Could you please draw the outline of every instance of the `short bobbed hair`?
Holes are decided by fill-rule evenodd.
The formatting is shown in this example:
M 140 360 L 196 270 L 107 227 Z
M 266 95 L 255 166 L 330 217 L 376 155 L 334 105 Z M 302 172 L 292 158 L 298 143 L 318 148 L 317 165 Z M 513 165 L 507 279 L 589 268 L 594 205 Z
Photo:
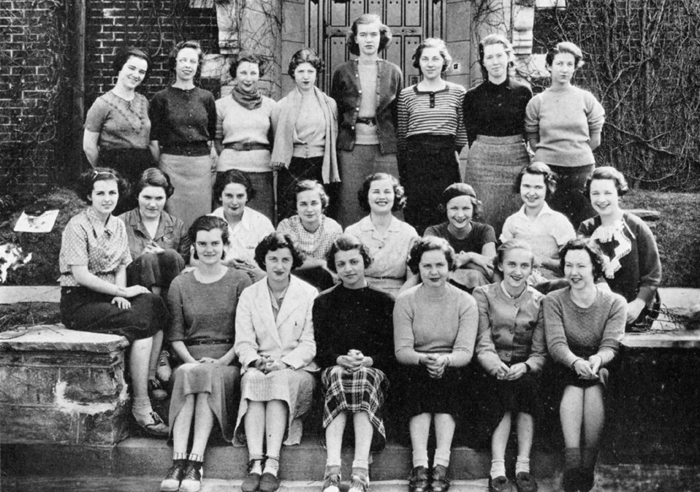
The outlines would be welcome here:
M 535 161 L 523 167 L 516 178 L 513 188 L 513 192 L 519 194 L 524 174 L 535 175 L 539 175 L 543 176 L 545 188 L 545 200 L 548 200 L 552 194 L 556 191 L 557 186 L 556 175 L 547 164 L 539 161 Z
M 466 196 L 470 199 L 473 209 L 472 216 L 472 220 L 479 221 L 483 212 L 483 202 L 477 198 L 473 187 L 465 183 L 454 183 L 446 188 L 443 192 L 441 202 L 437 205 L 437 209 L 440 213 L 445 214 L 447 213 L 448 205 L 452 199 L 462 196 Z
M 235 79 L 237 74 L 237 69 L 241 63 L 247 62 L 253 64 L 258 64 L 259 76 L 262 78 L 266 71 L 267 65 L 267 60 L 262 56 L 249 50 L 243 50 L 233 56 L 229 68 L 229 73 L 232 78 Z
M 522 249 L 530 252 L 531 256 L 531 265 L 534 266 L 535 256 L 531 246 L 528 242 L 518 239 L 512 239 L 506 241 L 498 247 L 496 257 L 497 263 L 500 267 L 504 261 L 506 255 L 509 251 L 518 249 Z
M 174 192 L 174 188 L 172 184 L 169 176 L 166 172 L 154 167 L 152 167 L 145 170 L 141 175 L 134 189 L 134 193 L 135 197 L 138 197 L 145 187 L 159 187 L 165 190 L 166 198 L 170 198 Z
M 357 194 L 359 204 L 362 209 L 368 212 L 371 210 L 368 197 L 372 182 L 387 179 L 392 183 L 394 194 L 394 203 L 392 207 L 392 211 L 396 211 L 403 210 L 407 201 L 404 188 L 400 184 L 397 178 L 392 175 L 387 173 L 379 172 L 367 176 Z
M 625 177 L 621 172 L 614 168 L 609 166 L 601 166 L 603 167 L 596 168 L 587 179 L 585 186 L 585 193 L 590 201 L 590 190 L 592 181 L 597 180 L 611 180 L 613 181 L 618 192 L 618 196 L 622 197 L 629 191 L 629 187 Z
M 378 15 L 369 13 L 365 13 L 356 19 L 351 26 L 351 31 L 348 37 L 347 43 L 349 52 L 354 55 L 359 56 L 360 54 L 360 50 L 356 40 L 358 30 L 357 26 L 360 25 L 374 24 L 375 23 L 379 25 L 380 40 L 378 50 L 380 52 L 386 49 L 392 38 L 392 33 L 389 27 L 383 23 Z
M 444 253 L 448 266 L 449 271 L 454 271 L 456 267 L 456 261 L 454 249 L 445 239 L 433 236 L 429 236 L 417 239 L 411 249 L 409 256 L 408 265 L 410 269 L 414 274 L 418 275 L 420 270 L 419 266 L 422 258 L 423 254 L 429 251 L 441 251 Z
M 372 264 L 373 260 L 368 248 L 357 238 L 349 234 L 340 234 L 332 244 L 326 256 L 327 267 L 334 273 L 337 273 L 335 262 L 335 255 L 339 252 L 357 250 L 360 254 L 363 260 L 364 268 L 367 269 Z
M 182 41 L 176 44 L 170 51 L 168 59 L 168 65 L 171 72 L 174 72 L 177 64 L 177 59 L 180 51 L 187 48 L 194 49 L 198 55 L 198 64 L 195 77 L 200 76 L 203 63 L 203 52 L 199 41 L 189 40 L 187 41 Z
M 266 270 L 265 258 L 268 252 L 276 251 L 285 248 L 289 249 L 292 256 L 292 270 L 300 267 L 304 261 L 304 257 L 300 251 L 295 246 L 292 239 L 288 234 L 284 234 L 277 232 L 273 232 L 266 236 L 255 248 L 255 260 L 262 270 Z
M 583 66 L 583 54 L 580 48 L 575 44 L 571 42 L 560 42 L 553 48 L 548 51 L 545 58 L 547 67 L 550 67 L 553 63 L 555 56 L 561 54 L 571 54 L 574 58 L 574 66 L 576 70 Z
M 141 83 L 142 84 L 146 82 L 149 77 L 152 70 L 152 64 L 149 56 L 143 51 L 135 47 L 119 48 L 115 55 L 112 65 L 113 70 L 116 76 L 121 71 L 131 57 L 139 58 L 145 60 L 147 63 L 146 73 Z
M 512 67 L 513 65 L 511 58 L 513 54 L 513 49 L 512 45 L 505 36 L 498 34 L 489 34 L 480 41 L 478 47 L 479 61 L 481 68 L 482 76 L 484 80 L 488 80 L 488 72 L 485 67 L 484 63 L 485 53 L 485 46 L 502 45 L 509 59 L 508 68 Z
M 197 218 L 190 227 L 188 231 L 188 236 L 193 246 L 193 259 L 199 259 L 196 248 L 196 243 L 197 233 L 201 231 L 208 232 L 217 229 L 221 231 L 222 244 L 227 247 L 230 243 L 230 237 L 228 223 L 223 219 L 219 217 L 210 215 L 205 215 Z M 222 260 L 225 259 L 226 253 L 225 248 L 222 254 Z
M 599 280 L 603 275 L 605 266 L 605 258 L 598 244 L 593 240 L 586 238 L 577 238 L 569 241 L 562 247 L 559 253 L 560 259 L 560 268 L 563 273 L 565 271 L 566 255 L 569 251 L 582 250 L 587 252 L 591 260 L 593 268 L 593 276 L 595 281 Z
M 314 191 L 318 193 L 320 198 L 323 212 L 325 211 L 329 204 L 329 197 L 324 188 L 322 184 L 315 180 L 308 179 L 297 182 L 294 189 L 295 201 L 298 194 L 308 191 Z
M 124 198 L 128 195 L 130 190 L 129 183 L 115 170 L 111 168 L 101 167 L 97 167 L 81 174 L 77 181 L 76 192 L 81 199 L 87 204 L 91 204 L 91 194 L 94 188 L 94 183 L 103 180 L 107 181 L 112 180 L 117 182 L 119 196 L 117 206 L 121 203 Z
M 304 63 L 309 63 L 314 67 L 319 74 L 325 69 L 325 63 L 313 49 L 309 48 L 304 48 L 297 51 L 291 58 L 288 69 L 288 73 L 294 80 L 294 72 L 298 66 Z
M 412 58 L 413 60 L 413 67 L 417 69 L 422 74 L 420 67 L 420 59 L 425 48 L 437 48 L 443 60 L 443 66 L 441 72 L 445 72 L 452 62 L 452 58 L 448 51 L 446 44 L 442 39 L 436 38 L 427 38 L 419 44 Z
M 246 174 L 236 169 L 231 169 L 222 173 L 218 173 L 213 187 L 213 193 L 216 200 L 221 202 L 221 197 L 226 186 L 230 184 L 240 184 L 244 186 L 246 190 L 247 198 L 248 202 L 252 201 L 256 194 L 256 190 L 253 188 L 252 183 Z

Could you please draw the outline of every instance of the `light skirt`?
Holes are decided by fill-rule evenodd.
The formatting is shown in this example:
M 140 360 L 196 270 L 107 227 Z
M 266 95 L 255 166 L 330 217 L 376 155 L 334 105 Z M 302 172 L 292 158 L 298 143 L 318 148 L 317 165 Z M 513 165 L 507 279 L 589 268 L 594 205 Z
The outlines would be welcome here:
M 189 156 L 162 154 L 160 158 L 160 169 L 168 174 L 175 190 L 173 195 L 167 200 L 166 211 L 184 222 L 186 228 L 190 227 L 194 220 L 203 215 L 211 213 L 212 209 L 212 191 L 214 176 L 212 172 L 213 161 L 210 155 L 198 156 Z

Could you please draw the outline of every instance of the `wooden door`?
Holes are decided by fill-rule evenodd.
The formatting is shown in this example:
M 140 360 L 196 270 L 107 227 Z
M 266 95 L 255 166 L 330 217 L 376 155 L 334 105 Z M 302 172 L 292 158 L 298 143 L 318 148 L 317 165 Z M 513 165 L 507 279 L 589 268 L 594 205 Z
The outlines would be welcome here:
M 326 63 L 325 73 L 318 80 L 318 86 L 328 93 L 333 72 L 338 66 L 354 56 L 348 52 L 346 40 L 353 21 L 364 13 L 375 13 L 391 28 L 393 38 L 387 49 L 380 53 L 382 57 L 398 65 L 404 74 L 404 85 L 410 85 L 418 82 L 418 72 L 412 65 L 412 56 L 421 40 L 427 37 L 443 37 L 444 13 L 443 0 L 319 0 L 309 2 L 310 46 L 320 54 Z

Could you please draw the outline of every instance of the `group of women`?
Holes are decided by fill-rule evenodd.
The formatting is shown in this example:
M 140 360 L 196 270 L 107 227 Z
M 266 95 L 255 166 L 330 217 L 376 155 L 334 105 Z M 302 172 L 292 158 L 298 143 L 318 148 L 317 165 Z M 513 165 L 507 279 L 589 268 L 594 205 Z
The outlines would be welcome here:
M 409 492 L 448 491 L 450 450 L 471 386 L 480 386 L 492 438 L 491 491 L 537 491 L 529 463 L 535 425 L 543 407 L 538 382 L 548 360 L 562 387 L 560 417 L 566 447 L 563 486 L 566 491 L 590 490 L 604 419 L 604 392 L 623 331 L 647 322 L 657 300 L 661 269 L 654 237 L 643 222 L 619 206 L 628 185 L 620 172 L 607 166 L 595 169 L 592 151 L 599 143 L 605 112 L 592 95 L 571 85 L 572 75 L 582 62 L 579 48 L 562 42 L 546 56 L 553 85 L 537 97 L 510 76 L 512 49 L 504 37 L 490 34 L 478 46 L 485 82 L 469 91 L 441 77 L 452 61 L 442 40 L 426 38 L 413 55 L 422 82 L 404 89 L 400 69 L 378 57 L 392 36 L 377 16 L 366 14 L 355 20 L 349 40 L 350 52 L 358 56 L 335 70 L 330 98 L 314 85 L 324 62 L 309 48 L 295 53 L 288 69 L 297 86 L 277 104 L 256 88 L 266 64 L 259 55 L 241 51 L 230 67 L 236 82 L 231 95 L 219 100 L 193 84 L 202 62 L 202 50 L 193 42 L 178 43 L 169 58 L 176 82 L 149 102 L 134 90 L 149 75 L 150 59 L 133 48 L 114 59 L 118 75 L 114 89 L 96 101 L 87 116 L 84 147 L 93 169 L 81 177 L 79 193 L 89 206 L 70 221 L 64 232 L 60 257 L 62 318 L 68 328 L 124 335 L 131 343 L 129 362 L 135 421 L 148 433 L 173 437 L 173 463 L 161 485 L 161 491 L 199 491 L 206 445 L 215 426 L 225 439 L 248 445 L 249 461 L 243 492 L 278 490 L 281 446 L 298 444 L 317 386 L 321 386 L 327 458 L 323 491 L 341 490 L 341 448 L 347 420 L 352 420 L 356 440 L 349 487 L 352 492 L 367 492 L 371 452 L 383 449 L 387 436 L 385 420 L 389 395 L 406 418 L 413 450 Z M 158 381 L 156 370 L 165 332 L 176 366 L 170 381 Z M 171 386 L 169 426 L 153 411 L 150 401 L 166 382 Z M 505 472 L 505 452 L 513 423 L 517 426 L 518 452 L 514 473 Z M 467 184 L 461 182 L 457 154 L 468 144 Z M 332 217 L 326 215 L 332 195 L 338 200 Z M 432 427 L 436 446 L 431 458 L 428 447 Z

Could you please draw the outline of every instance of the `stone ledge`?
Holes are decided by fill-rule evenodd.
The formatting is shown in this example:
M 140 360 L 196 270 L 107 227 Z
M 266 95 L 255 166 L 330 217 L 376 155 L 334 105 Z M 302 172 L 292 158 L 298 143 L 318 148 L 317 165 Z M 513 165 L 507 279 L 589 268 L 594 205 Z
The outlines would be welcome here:
M 127 339 L 119 335 L 98 334 L 66 329 L 61 323 L 54 325 L 38 325 L 0 333 L 0 351 L 57 351 L 103 353 L 109 353 L 119 351 L 130 345 Z

